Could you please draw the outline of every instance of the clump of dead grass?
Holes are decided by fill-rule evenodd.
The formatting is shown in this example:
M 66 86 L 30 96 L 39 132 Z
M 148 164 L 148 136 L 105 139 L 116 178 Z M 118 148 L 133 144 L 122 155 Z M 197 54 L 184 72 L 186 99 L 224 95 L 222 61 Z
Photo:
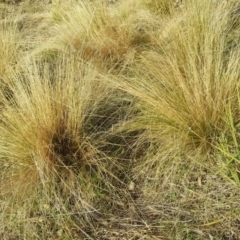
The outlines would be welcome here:
M 228 1 L 186 0 L 180 9 L 175 5 L 178 1 L 118 1 L 114 3 L 99 1 L 66 1 L 50 4 L 44 12 L 31 14 L 25 9 L 23 15 L 16 18 L 17 26 L 23 33 L 16 35 L 15 26 L 4 32 L 3 43 L 7 47 L 1 51 L 4 61 L 0 68 L 2 79 L 9 82 L 7 93 L 1 85 L 2 106 L 0 127 L 1 131 L 0 146 L 1 175 L 0 180 L 0 238 L 5 239 L 19 238 L 28 239 L 77 239 L 83 237 L 94 239 L 103 236 L 108 239 L 120 237 L 124 228 L 131 235 L 150 239 L 155 236 L 178 239 L 235 239 L 239 234 L 239 144 L 239 66 L 238 1 Z M 18 36 L 23 38 L 25 42 L 24 48 L 25 60 L 17 70 L 14 63 L 19 53 Z M 27 35 L 28 28 L 33 31 Z M 104 232 L 105 228 L 112 231 Z
M 98 148 L 104 144 L 95 137 L 98 129 L 89 133 L 91 118 L 99 106 L 104 103 L 104 97 L 110 93 L 110 85 L 105 84 L 105 78 L 87 64 L 73 58 L 61 57 L 54 72 L 49 72 L 47 66 L 40 68 L 34 64 L 28 64 L 28 68 L 19 75 L 12 75 L 14 84 L 11 90 L 13 91 L 12 102 L 6 101 L 5 106 L 1 114 L 1 138 L 0 142 L 1 148 L 1 196 L 2 202 L 1 235 L 5 231 L 13 231 L 15 235 L 32 239 L 36 234 L 36 239 L 40 236 L 48 236 L 46 228 L 52 225 L 53 230 L 50 234 L 55 234 L 60 230 L 64 236 L 71 234 L 67 223 L 70 222 L 78 233 L 82 228 L 97 211 L 94 207 L 101 198 L 109 194 L 111 188 L 115 191 L 113 187 L 114 183 L 120 181 L 113 174 L 119 168 L 115 163 L 114 159 L 108 157 Z M 25 220 L 29 224 L 24 224 Z M 75 221 L 80 223 L 75 225 Z
M 187 203 L 184 198 L 188 195 L 185 190 L 199 194 L 202 190 L 202 175 L 213 176 L 222 176 L 221 181 L 222 186 L 228 185 L 229 178 L 238 185 L 239 180 L 236 168 L 238 164 L 237 150 L 238 146 L 236 128 L 239 115 L 235 110 L 239 108 L 239 72 L 238 68 L 239 62 L 239 43 L 233 48 L 229 48 L 229 34 L 233 26 L 228 14 L 233 10 L 234 2 L 224 5 L 208 1 L 185 1 L 185 6 L 178 20 L 170 22 L 170 30 L 159 35 L 159 46 L 153 51 L 144 51 L 131 68 L 131 77 L 118 79 L 117 85 L 138 99 L 136 107 L 140 110 L 136 120 L 124 123 L 128 131 L 145 129 L 144 133 L 139 136 L 139 147 L 145 142 L 151 142 L 149 150 L 145 157 L 136 160 L 135 172 L 134 176 L 135 180 L 140 182 L 143 195 L 138 201 L 144 206 L 148 205 L 146 212 L 154 206 L 165 206 L 168 202 L 180 210 L 166 218 L 174 224 L 179 224 L 179 228 L 173 227 L 174 237 L 178 231 L 182 233 L 182 221 L 194 222 L 200 228 L 205 224 L 214 225 L 217 218 L 217 209 L 213 208 L 216 212 L 211 211 L 211 215 L 197 216 L 191 211 L 183 213 L 185 203 L 188 209 L 194 208 L 197 214 L 201 210 L 194 204 Z M 221 136 L 230 135 L 227 145 L 235 149 L 234 156 L 230 155 L 226 163 L 226 157 L 228 150 L 219 147 Z M 176 214 L 185 215 L 177 220 L 175 218 Z M 223 220 L 230 212 L 224 211 Z M 222 149 L 222 154 L 220 159 L 216 157 Z M 232 214 L 231 219 L 236 219 L 236 215 Z M 219 188 L 219 197 L 223 194 Z M 234 106 L 229 112 L 229 105 Z M 209 206 L 213 204 L 210 197 Z M 235 191 L 236 195 L 231 201 L 237 196 L 237 187 Z M 210 195 L 212 188 L 208 189 Z M 159 211 L 160 216 L 164 211 Z M 235 134 L 231 134 L 230 128 Z M 223 51 L 228 48 L 228 52 Z M 221 163 L 225 167 L 220 167 Z M 184 190 L 179 190 L 182 186 Z M 187 232 L 188 227 L 184 227 Z M 173 22 L 176 26 L 172 27 Z
M 92 3 L 88 1 L 75 3 L 65 2 L 53 5 L 52 12 L 50 20 L 54 37 L 45 46 L 44 52 L 49 51 L 73 51 L 87 61 L 91 61 L 102 70 L 108 71 L 114 69 L 119 71 L 133 62 L 138 52 L 153 45 L 155 41 L 154 34 L 159 25 L 158 16 L 152 14 L 142 1 L 122 1 L 112 5 L 99 1 Z

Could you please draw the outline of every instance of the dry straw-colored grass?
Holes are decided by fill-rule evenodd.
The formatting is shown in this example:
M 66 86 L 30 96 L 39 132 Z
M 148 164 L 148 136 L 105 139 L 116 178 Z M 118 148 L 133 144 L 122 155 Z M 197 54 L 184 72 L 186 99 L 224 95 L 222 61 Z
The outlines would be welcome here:
M 14 84 L 10 89 L 13 94 L 10 99 L 5 99 L 1 113 L 1 184 L 2 211 L 1 226 L 3 232 L 10 231 L 22 238 L 35 239 L 31 234 L 39 234 L 39 238 L 50 236 L 55 232 L 48 233 L 47 226 L 60 231 L 70 236 L 68 226 L 64 226 L 66 222 L 70 221 L 74 223 L 73 218 L 78 219 L 80 225 L 74 227 L 78 232 L 81 227 L 81 221 L 86 221 L 97 212 L 93 204 L 98 202 L 101 197 L 109 195 L 109 190 L 112 194 L 114 182 L 121 182 L 114 176 L 113 171 L 117 172 L 120 167 L 115 164 L 115 160 L 108 157 L 98 148 L 103 145 L 102 140 L 97 138 L 98 129 L 96 125 L 101 123 L 101 116 L 91 132 L 88 130 L 93 128 L 92 119 L 97 113 L 98 108 L 103 107 L 105 97 L 111 93 L 110 86 L 105 84 L 106 76 L 102 76 L 89 65 L 77 60 L 73 57 L 67 58 L 63 56 L 58 62 L 56 69 L 49 71 L 47 66 L 41 67 L 28 63 L 28 68 L 19 74 L 12 75 L 12 80 Z M 18 232 L 18 225 L 23 229 L 23 233 Z M 12 230 L 12 225 L 15 225 L 17 229 Z M 31 232 L 30 227 L 35 228 L 34 232 Z M 60 224 L 55 221 L 59 217 Z M 17 214 L 16 218 L 11 216 Z M 26 227 L 24 221 L 28 222 Z M 116 170 L 111 171 L 112 167 Z M 45 233 L 42 237 L 41 232 Z
M 211 237 L 212 230 L 205 230 L 200 228 L 213 225 L 217 230 L 217 223 L 229 218 L 233 221 L 238 221 L 238 210 L 231 212 L 222 209 L 215 199 L 225 198 L 226 184 L 225 180 L 232 182 L 235 186 L 239 183 L 238 137 L 239 99 L 239 36 L 235 32 L 238 25 L 233 24 L 232 11 L 236 6 L 236 2 L 225 4 L 219 4 L 209 1 L 186 1 L 182 14 L 170 23 L 170 29 L 159 36 L 159 45 L 153 50 L 142 52 L 130 69 L 131 75 L 118 79 L 117 86 L 134 96 L 137 100 L 137 107 L 139 111 L 137 118 L 125 123 L 120 129 L 124 128 L 128 131 L 146 129 L 144 133 L 139 136 L 139 147 L 143 146 L 147 142 L 151 142 L 150 151 L 141 159 L 136 160 L 133 177 L 140 184 L 143 194 L 138 200 L 145 213 L 152 215 L 156 221 L 163 221 L 159 228 L 166 232 L 170 225 L 177 240 L 183 233 L 184 239 L 192 235 L 193 239 Z M 237 188 L 229 190 L 235 196 L 229 199 L 230 209 L 240 209 L 233 203 L 239 194 Z M 218 190 L 219 196 L 206 197 L 205 194 L 212 195 L 216 187 L 213 179 L 218 179 L 220 184 Z M 205 214 L 199 214 L 202 210 L 201 204 L 205 204 Z M 223 228 L 223 235 L 231 230 Z M 234 234 L 238 235 L 238 230 L 234 229 Z
M 67 0 L 48 3 L 27 0 L 15 7 L 18 15 L 14 19 L 9 15 L 0 22 L 1 63 L 0 68 L 1 91 L 0 98 L 0 239 L 192 239 L 240 239 L 239 216 L 240 210 L 239 201 L 239 128 L 240 110 L 239 81 L 240 76 L 239 65 L 240 48 L 239 41 L 239 4 L 237 0 L 226 1 L 194 0 L 177 1 L 153 0 L 125 0 L 113 2 L 101 1 L 79 1 Z
M 64 1 L 58 4 L 53 5 L 48 19 L 52 26 L 53 36 L 39 51 L 46 55 L 48 52 L 69 51 L 73 51 L 82 58 L 87 61 L 91 62 L 101 70 L 106 72 L 114 70 L 118 72 L 125 69 L 125 67 L 132 63 L 139 52 L 154 45 L 155 41 L 155 36 L 158 31 L 158 26 L 162 26 L 158 15 L 153 15 L 146 5 L 144 1 L 130 0 L 132 1 L 120 1 L 114 4 L 108 4 L 103 1 L 94 1 L 93 3 L 88 1 L 76 3 L 69 1 Z
M 12 70 L 17 68 L 18 63 L 19 59 L 20 61 L 21 55 L 19 40 L 19 35 L 17 29 L 15 25 L 3 20 L 3 21 L 0 22 L 0 46 L 1 44 L 0 55 L 1 61 L 0 68 L 0 72 L 1 90 L 5 89 L 5 95 L 7 95 L 7 88 L 10 83 L 9 75 L 11 75 Z M 1 103 L 2 99 L 0 99 Z

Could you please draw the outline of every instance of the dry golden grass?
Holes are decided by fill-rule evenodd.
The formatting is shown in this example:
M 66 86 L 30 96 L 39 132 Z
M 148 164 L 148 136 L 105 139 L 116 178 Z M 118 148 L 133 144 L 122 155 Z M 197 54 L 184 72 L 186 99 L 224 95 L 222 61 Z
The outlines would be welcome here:
M 1 59 L 0 70 L 0 116 L 0 238 L 5 239 L 188 239 L 240 239 L 239 216 L 240 211 L 239 198 L 239 140 L 240 79 L 239 4 L 237 0 L 226 1 L 194 0 L 176 1 L 154 0 L 126 0 L 111 2 L 98 0 L 92 1 L 29 1 L 16 4 L 1 3 L 2 10 L 6 8 L 0 23 L 0 55 Z
M 102 71 L 125 71 L 126 67 L 132 63 L 140 51 L 151 47 L 156 41 L 155 36 L 158 32 L 157 28 L 162 26 L 158 15 L 153 15 L 142 1 L 130 0 L 132 1 L 125 1 L 114 4 L 107 4 L 102 1 L 88 2 L 90 1 L 80 2 L 77 4 L 71 1 L 64 1 L 58 4 L 53 4 L 49 17 L 50 24 L 53 37 L 43 45 L 43 47 L 37 50 L 44 55 L 49 52 L 73 51 L 86 61 L 91 62 Z
M 0 69 L 1 88 L 7 87 L 9 75 L 14 68 L 16 68 L 20 59 L 21 51 L 20 52 L 19 35 L 15 25 L 7 22 L 7 21 L 2 20 L 0 23 L 0 46 L 1 44 L 0 56 L 1 60 Z
M 104 146 L 102 140 L 97 138 L 97 125 L 92 126 L 93 117 L 97 114 L 97 109 L 104 106 L 104 98 L 111 93 L 110 84 L 106 85 L 106 76 L 101 76 L 94 68 L 73 57 L 62 56 L 56 65 L 55 69 L 50 72 L 47 66 L 41 67 L 29 62 L 24 64 L 28 67 L 20 74 L 11 76 L 14 84 L 10 90 L 13 94 L 10 99 L 5 99 L 4 106 L 1 113 L 1 141 L 1 197 L 3 201 L 4 214 L 1 219 L 1 225 L 6 231 L 11 230 L 9 223 L 26 227 L 22 221 L 28 221 L 27 229 L 20 235 L 14 228 L 14 234 L 22 238 L 34 238 L 29 227 L 38 228 L 50 238 L 52 231 L 49 236 L 43 226 L 49 224 L 70 236 L 68 226 L 64 226 L 67 220 L 74 222 L 72 218 L 78 219 L 80 225 L 82 217 L 85 221 L 97 211 L 92 203 L 98 204 L 100 197 L 105 197 L 116 190 L 113 186 L 115 182 L 121 182 L 114 174 L 120 167 L 116 165 L 114 160 L 97 148 Z M 16 212 L 16 207 L 20 209 L 20 214 L 15 220 L 10 217 Z M 60 219 L 60 223 L 55 223 L 55 218 L 67 215 Z M 82 227 L 76 226 L 76 231 Z M 99 116 L 100 123 L 103 117 Z M 48 220 L 48 214 L 52 215 Z M 32 225 L 28 222 L 33 220 Z

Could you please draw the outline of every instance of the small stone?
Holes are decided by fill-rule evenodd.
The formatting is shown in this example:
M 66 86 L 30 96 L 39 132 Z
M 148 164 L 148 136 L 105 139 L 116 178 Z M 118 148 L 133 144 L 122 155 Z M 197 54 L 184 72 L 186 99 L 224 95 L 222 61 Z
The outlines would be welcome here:
M 135 183 L 132 181 L 131 181 L 128 187 L 129 191 L 133 191 L 135 187 Z

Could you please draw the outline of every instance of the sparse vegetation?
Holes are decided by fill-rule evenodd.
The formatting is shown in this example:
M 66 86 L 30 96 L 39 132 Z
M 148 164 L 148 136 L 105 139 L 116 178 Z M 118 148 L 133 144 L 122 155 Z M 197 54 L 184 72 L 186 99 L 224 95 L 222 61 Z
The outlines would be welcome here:
M 240 239 L 240 206 L 239 202 L 240 172 L 240 83 L 240 17 L 238 0 L 186 0 L 182 1 L 150 0 L 130 0 L 108 1 L 96 0 L 26 1 L 1 1 L 0 6 L 0 116 L 0 238 L 4 240 L 17 239 L 200 239 Z

